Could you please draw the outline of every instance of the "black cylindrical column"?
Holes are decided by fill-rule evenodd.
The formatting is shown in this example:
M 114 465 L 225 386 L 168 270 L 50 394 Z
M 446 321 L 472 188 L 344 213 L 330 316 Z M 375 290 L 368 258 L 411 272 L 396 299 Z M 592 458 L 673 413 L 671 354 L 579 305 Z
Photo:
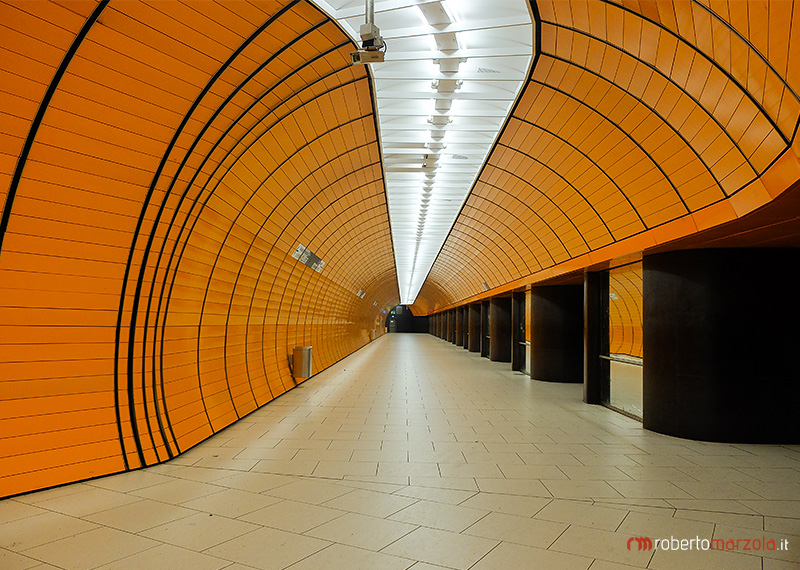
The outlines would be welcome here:
M 481 352 L 481 304 L 474 304 L 468 305 L 468 330 L 467 347 L 470 352 Z
M 645 428 L 671 435 L 708 441 L 800 444 L 797 414 L 800 391 L 798 376 L 797 351 L 800 346 L 800 307 L 796 278 L 791 275 L 792 267 L 800 267 L 800 249 L 759 249 L 751 248 L 677 251 L 643 257 L 643 302 L 643 422 Z
M 579 383 L 584 381 L 584 358 L 583 315 L 584 287 L 579 285 L 533 287 L 531 298 L 531 342 L 532 346 L 531 359 L 531 375 L 533 379 L 546 381 Z
M 505 298 L 492 298 L 490 302 L 491 303 L 490 316 L 490 360 L 502 362 L 511 362 L 512 338 L 512 321 L 511 317 L 512 299 L 509 297 Z

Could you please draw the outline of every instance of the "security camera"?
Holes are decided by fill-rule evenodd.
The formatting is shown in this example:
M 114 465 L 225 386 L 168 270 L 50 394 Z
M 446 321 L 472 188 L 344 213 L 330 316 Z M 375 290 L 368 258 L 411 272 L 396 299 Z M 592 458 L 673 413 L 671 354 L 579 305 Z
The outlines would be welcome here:
M 384 54 L 386 47 L 384 40 L 380 34 L 380 30 L 374 23 L 374 0 L 367 0 L 366 5 L 366 22 L 360 26 L 359 33 L 362 41 L 360 50 L 351 53 L 351 61 L 353 65 L 360 64 L 380 63 L 384 61 Z
M 360 50 L 351 53 L 351 62 L 353 65 L 362 64 L 379 63 L 384 62 L 384 54 L 382 51 L 370 50 Z

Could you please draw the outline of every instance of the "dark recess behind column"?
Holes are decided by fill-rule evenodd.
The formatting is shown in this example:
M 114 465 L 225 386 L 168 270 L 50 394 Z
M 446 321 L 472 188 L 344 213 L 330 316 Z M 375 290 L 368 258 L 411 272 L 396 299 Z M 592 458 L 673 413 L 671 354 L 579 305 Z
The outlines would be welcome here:
M 513 292 L 512 303 L 512 356 L 511 361 L 513 370 L 517 371 L 524 370 L 526 366 L 527 351 L 525 331 L 526 307 L 526 292 Z
M 481 352 L 482 341 L 481 340 L 481 323 L 482 305 L 480 304 L 474 303 L 469 305 L 468 306 L 468 332 L 467 347 L 470 352 Z
M 663 253 L 644 257 L 643 351 L 644 355 L 643 402 L 645 428 L 675 436 L 711 441 L 763 443 L 800 443 L 797 413 L 800 391 L 798 378 L 797 351 L 800 346 L 800 307 L 796 277 L 791 275 L 791 268 L 800 266 L 800 249 L 707 249 Z
M 407 307 L 403 307 L 402 311 L 397 315 L 397 307 L 395 307 L 396 332 L 415 333 L 429 333 L 429 316 L 414 316 Z
M 489 352 L 490 360 L 501 362 L 511 362 L 512 319 L 511 318 L 512 300 L 509 296 L 508 298 L 492 298 L 490 302 L 491 304 L 489 329 L 490 327 L 490 348 Z
M 533 287 L 531 298 L 531 312 L 532 316 L 531 331 L 532 342 L 531 377 L 537 380 L 578 383 L 584 380 L 583 376 L 584 358 L 583 315 L 584 287 L 579 285 Z
M 481 301 L 480 326 L 480 352 L 482 357 L 489 357 L 490 351 L 490 301 Z
M 455 310 L 456 323 L 456 327 L 454 343 L 458 346 L 463 346 L 464 342 L 464 311 L 463 307 L 457 307 Z
M 584 274 L 583 323 L 584 351 L 583 365 L 584 371 L 584 402 L 591 404 L 601 404 L 603 400 L 603 387 L 608 384 L 608 362 L 600 359 L 600 355 L 608 353 L 608 276 L 607 272 L 588 272 Z

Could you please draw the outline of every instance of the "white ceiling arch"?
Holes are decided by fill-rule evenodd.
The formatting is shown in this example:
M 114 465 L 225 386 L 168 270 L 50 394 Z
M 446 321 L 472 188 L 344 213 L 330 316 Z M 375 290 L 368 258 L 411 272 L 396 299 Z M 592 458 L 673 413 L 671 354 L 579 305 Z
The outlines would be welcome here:
M 385 171 L 388 203 L 401 303 L 413 304 L 529 72 L 534 44 L 532 19 L 528 0 L 375 0 L 375 21 L 387 45 L 385 62 L 372 64 Z M 317 4 L 334 18 L 354 39 L 359 40 L 358 30 L 365 20 L 365 0 L 317 0 Z

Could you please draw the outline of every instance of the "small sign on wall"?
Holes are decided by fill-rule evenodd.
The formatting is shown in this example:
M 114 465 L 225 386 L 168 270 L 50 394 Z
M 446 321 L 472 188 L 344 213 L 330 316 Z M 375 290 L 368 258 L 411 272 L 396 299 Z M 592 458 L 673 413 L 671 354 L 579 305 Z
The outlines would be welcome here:
M 321 272 L 326 263 L 303 245 L 299 244 L 292 255 L 292 257 L 316 271 Z

